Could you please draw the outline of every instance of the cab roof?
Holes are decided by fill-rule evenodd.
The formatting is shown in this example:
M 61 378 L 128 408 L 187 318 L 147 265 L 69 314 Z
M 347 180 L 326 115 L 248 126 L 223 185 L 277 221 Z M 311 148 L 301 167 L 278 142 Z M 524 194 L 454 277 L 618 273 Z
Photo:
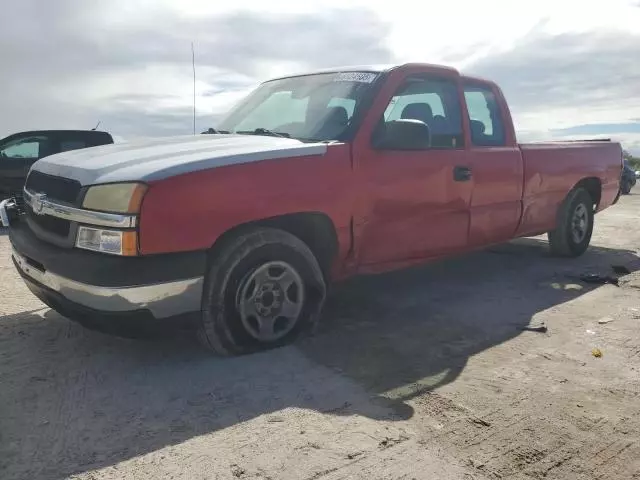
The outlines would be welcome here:
M 412 63 L 394 64 L 353 65 L 333 67 L 311 71 L 282 76 L 270 79 L 269 81 L 288 78 L 318 74 L 333 73 L 356 72 L 385 73 L 395 69 L 406 68 L 417 68 L 422 67 L 434 70 L 439 70 L 446 71 L 450 73 L 456 73 L 464 79 L 485 83 L 493 83 L 489 80 L 484 78 L 464 74 L 452 67 L 443 65 L 424 63 L 420 63 L 410 62 Z

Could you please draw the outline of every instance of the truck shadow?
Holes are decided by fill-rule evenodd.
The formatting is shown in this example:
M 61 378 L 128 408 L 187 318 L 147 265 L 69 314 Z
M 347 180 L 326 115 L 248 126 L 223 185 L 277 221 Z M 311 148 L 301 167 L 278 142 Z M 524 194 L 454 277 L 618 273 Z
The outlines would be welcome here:
M 306 356 L 353 379 L 369 392 L 377 394 L 394 410 L 395 418 L 408 419 L 414 412 L 404 401 L 454 381 L 464 369 L 470 357 L 543 325 L 534 319 L 535 314 L 575 299 L 600 286 L 581 282 L 581 274 L 595 273 L 616 278 L 611 266 L 623 266 L 631 272 L 640 269 L 640 258 L 632 251 L 593 247 L 580 259 L 559 259 L 549 255 L 547 242 L 536 239 L 521 239 L 486 251 L 424 267 L 346 281 L 333 292 L 319 335 L 305 343 L 302 349 Z
M 548 257 L 545 241 L 527 239 L 449 261 L 395 273 L 353 279 L 335 287 L 330 295 L 322 324 L 317 334 L 294 347 L 240 358 L 220 359 L 198 348 L 191 339 L 177 338 L 146 342 L 116 338 L 87 330 L 50 311 L 43 317 L 31 312 L 0 318 L 0 379 L 4 379 L 0 395 L 0 477 L 7 480 L 15 478 L 59 478 L 103 467 L 238 424 L 295 407 L 336 415 L 362 415 L 376 419 L 409 419 L 414 413 L 408 401 L 415 395 L 455 381 L 471 356 L 517 337 L 538 313 L 576 298 L 599 286 L 580 284 L 574 277 L 585 272 L 610 272 L 612 265 L 623 265 L 631 271 L 640 270 L 640 261 L 634 252 L 594 247 L 579 260 L 567 261 Z

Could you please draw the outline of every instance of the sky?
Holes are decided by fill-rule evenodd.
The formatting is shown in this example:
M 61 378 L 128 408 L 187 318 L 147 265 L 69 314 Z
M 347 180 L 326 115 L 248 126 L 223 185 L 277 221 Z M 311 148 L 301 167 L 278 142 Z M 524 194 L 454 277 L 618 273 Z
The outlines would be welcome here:
M 215 126 L 215 121 L 260 82 L 274 76 L 342 65 L 417 62 L 444 64 L 494 80 L 502 87 L 510 106 L 520 141 L 606 137 L 621 141 L 624 148 L 640 155 L 640 0 L 575 1 L 455 0 L 439 1 L 379 0 L 286 0 L 221 2 L 210 0 L 4 0 L 0 24 L 0 137 L 22 130 L 46 128 L 92 128 L 100 121 L 101 127 L 121 139 L 192 133 L 192 95 L 191 42 L 195 44 L 197 130 Z

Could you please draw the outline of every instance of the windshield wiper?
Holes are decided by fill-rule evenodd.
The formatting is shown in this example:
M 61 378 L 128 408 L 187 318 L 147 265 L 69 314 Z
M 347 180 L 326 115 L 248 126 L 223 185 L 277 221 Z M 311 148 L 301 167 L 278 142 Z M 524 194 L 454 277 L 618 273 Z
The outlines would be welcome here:
M 238 134 L 257 135 L 261 135 L 278 137 L 289 138 L 292 136 L 288 133 L 282 132 L 278 132 L 274 131 L 264 128 L 256 128 L 255 130 L 245 131 L 240 131 L 234 132 Z
M 224 130 L 217 130 L 213 128 L 209 127 L 208 130 L 201 132 L 201 134 L 228 134 L 231 132 Z

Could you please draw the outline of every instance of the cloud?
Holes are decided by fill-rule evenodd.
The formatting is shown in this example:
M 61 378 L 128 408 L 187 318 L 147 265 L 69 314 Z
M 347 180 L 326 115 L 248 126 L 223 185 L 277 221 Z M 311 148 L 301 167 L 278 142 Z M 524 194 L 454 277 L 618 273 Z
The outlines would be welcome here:
M 603 106 L 618 111 L 630 106 L 629 115 L 639 114 L 640 106 L 639 102 L 624 104 L 620 101 L 640 97 L 640 49 L 640 35 L 609 32 L 607 33 L 573 34 L 546 36 L 534 34 L 504 53 L 485 57 L 469 68 L 470 72 L 493 78 L 498 81 L 516 110 L 539 111 L 551 108 L 575 107 L 589 109 Z
M 0 29 L 0 59 L 3 71 L 0 81 L 3 103 L 0 119 L 0 135 L 29 128 L 89 127 L 102 120 L 104 128 L 121 135 L 157 135 L 189 132 L 191 128 L 192 79 L 190 42 L 195 41 L 197 68 L 198 117 L 210 115 L 229 107 L 259 81 L 285 71 L 311 69 L 341 64 L 390 62 L 392 55 L 384 43 L 389 26 L 367 8 L 333 8 L 314 13 L 283 14 L 255 13 L 240 11 L 208 16 L 181 16 L 152 2 L 132 2 L 136 14 L 128 10 L 130 4 L 122 0 L 101 4 L 78 0 L 57 0 L 53 2 L 25 0 L 4 6 L 3 17 L 12 19 L 7 28 Z M 204 121 L 203 128 L 211 125 L 211 121 Z
M 34 128 L 89 128 L 101 119 L 103 128 L 123 137 L 188 133 L 192 127 L 192 103 L 191 41 L 196 42 L 198 131 L 215 124 L 215 118 L 263 79 L 292 72 L 339 65 L 391 63 L 395 60 L 441 62 L 463 67 L 465 71 L 497 80 L 507 95 L 521 138 L 558 138 L 581 133 L 559 130 L 584 125 L 608 125 L 606 133 L 634 143 L 635 133 L 612 129 L 613 124 L 633 123 L 640 117 L 640 37 L 637 30 L 639 17 L 630 0 L 611 0 L 606 9 L 570 0 L 561 3 L 542 0 L 534 5 L 489 0 L 481 5 L 465 0 L 452 0 L 434 12 L 427 4 L 415 7 L 411 16 L 401 4 L 372 0 L 307 2 L 242 0 L 236 4 L 221 5 L 205 0 L 55 0 L 23 0 L 2 6 L 4 22 L 0 34 L 1 95 L 0 136 L 15 131 Z M 500 10 L 509 22 L 492 14 Z
M 529 133 L 525 137 L 531 137 L 533 132 L 537 132 L 539 136 L 551 138 L 564 137 L 571 134 L 587 134 L 605 133 L 623 141 L 627 138 L 631 141 L 629 126 L 640 114 L 640 61 L 640 35 L 611 30 L 596 32 L 549 35 L 537 30 L 527 36 L 508 50 L 482 58 L 467 68 L 468 72 L 495 80 L 502 88 L 509 102 L 517 127 Z M 579 126 L 586 123 L 594 126 L 580 130 Z M 595 127 L 599 124 L 606 124 L 599 133 Z M 613 123 L 618 124 L 618 128 L 612 128 Z

